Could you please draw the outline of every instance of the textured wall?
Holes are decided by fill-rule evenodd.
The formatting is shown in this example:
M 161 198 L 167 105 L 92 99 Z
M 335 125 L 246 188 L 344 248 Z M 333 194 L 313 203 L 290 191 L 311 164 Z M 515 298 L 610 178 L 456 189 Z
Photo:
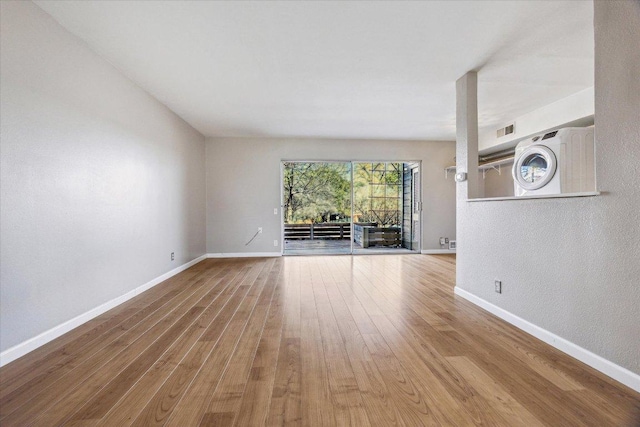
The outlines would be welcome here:
M 640 126 L 640 55 L 637 50 L 640 37 L 640 1 L 595 1 L 595 112 L 598 188 L 604 193 L 599 197 L 468 203 L 459 196 L 457 206 L 458 266 L 457 286 L 636 373 L 640 373 L 640 317 L 637 312 L 640 305 L 640 186 L 637 181 L 640 174 Z M 493 279 L 503 280 L 503 294 L 496 294 L 493 290 Z
M 31 2 L 3 2 L 1 6 L 1 195 L 0 352 L 5 350 L 127 292 L 205 252 L 205 200 L 204 137 L 113 68 Z M 177 260 L 169 261 L 172 250 Z
M 225 139 L 207 139 L 207 252 L 212 253 L 264 252 L 281 252 L 281 217 L 280 213 L 281 195 L 280 163 L 284 160 L 422 160 L 423 227 L 423 238 L 422 249 L 440 249 L 438 238 L 445 235 L 455 239 L 455 186 L 451 176 L 445 181 L 444 168 L 452 163 L 455 152 L 455 144 L 451 142 L 391 141 L 260 139 L 229 138 Z M 244 245 L 253 235 L 258 227 L 263 227 L 264 231 L 249 247 Z M 278 239 L 279 247 L 273 247 L 273 239 Z M 273 209 L 278 207 L 278 215 L 274 215 Z
M 456 172 L 467 173 L 467 179 L 457 184 L 457 199 L 475 198 L 481 196 L 478 175 L 478 112 L 477 101 L 478 81 L 476 72 L 469 72 L 456 81 Z

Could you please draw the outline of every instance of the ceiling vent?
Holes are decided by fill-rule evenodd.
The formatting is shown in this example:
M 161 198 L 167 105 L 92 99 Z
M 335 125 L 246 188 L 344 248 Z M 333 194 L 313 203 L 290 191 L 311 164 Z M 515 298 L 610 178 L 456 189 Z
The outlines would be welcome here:
M 512 134 L 515 132 L 515 123 L 513 123 L 503 128 L 497 130 L 497 137 L 499 138 L 507 135 Z

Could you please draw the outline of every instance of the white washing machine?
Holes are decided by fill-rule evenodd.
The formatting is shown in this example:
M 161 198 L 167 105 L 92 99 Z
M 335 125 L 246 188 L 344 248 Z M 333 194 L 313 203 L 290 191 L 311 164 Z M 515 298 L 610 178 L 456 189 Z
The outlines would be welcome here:
M 594 127 L 586 128 L 565 128 L 535 136 L 519 143 L 516 148 L 512 173 L 514 181 L 514 192 L 516 196 L 547 195 L 595 191 L 594 134 Z

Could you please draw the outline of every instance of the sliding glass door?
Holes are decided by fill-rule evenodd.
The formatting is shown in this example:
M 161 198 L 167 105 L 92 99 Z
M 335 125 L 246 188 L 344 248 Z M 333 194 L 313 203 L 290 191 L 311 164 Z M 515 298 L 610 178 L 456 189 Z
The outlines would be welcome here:
M 283 254 L 291 255 L 408 252 L 419 251 L 421 205 L 419 200 L 420 186 L 419 162 L 355 162 L 283 161 L 282 170 Z

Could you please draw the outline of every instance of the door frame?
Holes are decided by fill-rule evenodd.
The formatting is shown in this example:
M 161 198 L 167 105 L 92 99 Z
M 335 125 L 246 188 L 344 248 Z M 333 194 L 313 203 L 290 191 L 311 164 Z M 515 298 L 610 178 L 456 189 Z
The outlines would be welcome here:
M 284 226 L 285 222 L 284 207 L 284 163 L 350 163 L 351 208 L 350 219 L 350 250 L 349 255 L 361 255 L 361 253 L 354 254 L 354 246 L 353 242 L 354 230 L 353 222 L 354 204 L 354 193 L 353 189 L 354 179 L 354 172 L 353 168 L 355 163 L 416 163 L 418 172 L 420 179 L 418 195 L 420 200 L 419 213 L 419 237 L 417 249 L 409 249 L 414 253 L 420 254 L 422 245 L 423 215 L 423 180 L 424 174 L 422 171 L 423 160 L 366 160 L 362 159 L 340 160 L 331 159 L 313 160 L 287 159 L 280 159 L 280 177 L 279 181 L 280 195 L 280 221 L 281 235 L 280 254 L 285 257 L 285 233 Z M 412 187 L 413 185 L 413 170 L 412 173 Z M 412 212 L 413 210 L 413 199 L 412 201 Z
M 423 210 L 422 195 L 422 175 L 421 164 L 418 164 L 417 168 L 410 169 L 411 177 L 411 193 L 412 197 L 411 204 L 411 228 L 412 232 L 411 241 L 412 251 L 414 242 L 413 239 L 414 234 L 417 235 L 417 251 L 421 252 L 422 234 L 422 214 Z M 417 211 L 418 216 L 417 227 L 417 234 L 414 230 L 414 220 L 413 218 Z M 419 189 L 416 192 L 416 181 Z M 414 179 L 416 175 L 418 175 L 418 180 Z M 414 200 L 414 197 L 419 200 Z

